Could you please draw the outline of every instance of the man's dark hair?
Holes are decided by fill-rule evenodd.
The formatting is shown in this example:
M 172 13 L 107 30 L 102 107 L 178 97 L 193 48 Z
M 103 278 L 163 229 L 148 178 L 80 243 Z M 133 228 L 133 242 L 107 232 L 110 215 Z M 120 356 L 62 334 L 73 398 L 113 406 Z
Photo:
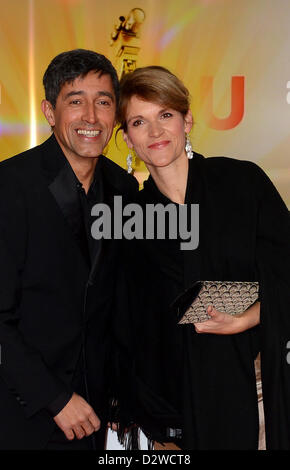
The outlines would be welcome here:
M 101 76 L 105 74 L 110 75 L 112 82 L 116 98 L 116 104 L 118 104 L 119 94 L 119 82 L 116 70 L 108 59 L 103 55 L 90 50 L 80 49 L 73 50 L 61 53 L 54 58 L 49 65 L 43 77 L 43 83 L 45 90 L 45 98 L 55 107 L 58 96 L 63 85 L 68 82 L 72 82 L 79 77 L 85 77 L 89 72 L 94 71 Z

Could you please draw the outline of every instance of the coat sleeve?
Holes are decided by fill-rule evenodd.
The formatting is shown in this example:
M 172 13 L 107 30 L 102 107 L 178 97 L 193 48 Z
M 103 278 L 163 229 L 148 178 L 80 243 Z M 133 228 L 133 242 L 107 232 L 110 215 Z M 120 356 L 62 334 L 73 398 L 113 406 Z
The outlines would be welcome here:
M 3 178 L 0 182 L 0 354 L 0 377 L 6 385 L 11 393 L 22 407 L 24 414 L 28 417 L 50 404 L 62 393 L 66 391 L 66 387 L 58 378 L 54 376 L 44 362 L 40 353 L 23 335 L 19 326 L 21 321 L 20 309 L 22 289 L 22 274 L 25 269 L 26 243 L 28 235 L 28 227 L 24 197 L 19 187 L 12 181 L 3 184 Z
M 258 195 L 257 254 L 257 262 L 260 280 L 261 318 L 261 367 L 265 420 L 266 442 L 267 449 L 290 449 L 290 362 L 288 353 L 290 348 L 290 219 L 288 210 L 275 187 L 261 169 L 257 169 L 256 184 Z

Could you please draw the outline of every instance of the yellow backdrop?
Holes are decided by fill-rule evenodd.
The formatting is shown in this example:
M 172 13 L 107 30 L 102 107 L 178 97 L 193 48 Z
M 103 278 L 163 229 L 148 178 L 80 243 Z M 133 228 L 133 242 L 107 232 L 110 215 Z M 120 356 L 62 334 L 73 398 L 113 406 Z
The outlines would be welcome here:
M 115 63 L 115 50 L 110 44 L 110 36 L 119 17 L 128 15 L 131 9 L 138 7 L 144 10 L 146 16 L 140 32 L 140 50 L 137 56 L 139 66 L 155 64 L 169 68 L 184 81 L 192 96 L 192 109 L 195 119 L 192 140 L 195 150 L 206 155 L 224 155 L 254 161 L 266 171 L 290 208 L 290 165 L 289 160 L 290 138 L 290 2 L 283 0 L 108 0 L 0 0 L 0 78 L 1 94 L 0 117 L 0 159 L 5 159 L 46 139 L 51 131 L 40 112 L 40 102 L 43 97 L 42 76 L 50 60 L 61 51 L 82 47 L 95 50 L 106 55 Z M 126 147 L 120 143 L 120 150 L 111 144 L 106 154 L 125 167 Z M 137 170 L 142 172 L 145 167 L 139 166 Z

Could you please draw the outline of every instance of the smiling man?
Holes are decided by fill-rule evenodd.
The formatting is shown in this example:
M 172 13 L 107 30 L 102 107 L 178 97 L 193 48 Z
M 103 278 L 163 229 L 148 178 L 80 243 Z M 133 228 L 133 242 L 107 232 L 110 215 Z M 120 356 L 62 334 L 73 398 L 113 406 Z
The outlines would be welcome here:
M 79 49 L 60 54 L 52 60 L 44 75 L 45 99 L 42 103 L 42 110 L 52 130 L 52 136 L 42 144 L 0 164 L 0 336 L 1 352 L 0 375 L 0 449 L 86 449 L 104 449 L 107 398 L 106 394 L 105 363 L 109 345 L 108 329 L 114 289 L 114 275 L 116 259 L 114 244 L 109 240 L 94 240 L 90 234 L 92 205 L 103 202 L 110 204 L 115 195 L 133 194 L 138 188 L 136 180 L 102 154 L 113 133 L 118 95 L 118 80 L 116 72 L 108 59 L 92 51 Z

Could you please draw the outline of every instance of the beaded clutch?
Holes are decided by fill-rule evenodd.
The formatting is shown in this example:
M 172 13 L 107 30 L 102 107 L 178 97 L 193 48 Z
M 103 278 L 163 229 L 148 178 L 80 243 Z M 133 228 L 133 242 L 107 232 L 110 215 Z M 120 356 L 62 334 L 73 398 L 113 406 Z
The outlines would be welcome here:
M 202 322 L 211 318 L 207 312 L 207 308 L 211 305 L 218 311 L 233 315 L 241 313 L 248 309 L 258 298 L 259 294 L 259 282 L 219 281 L 198 281 L 189 289 L 175 300 L 172 306 L 177 312 L 179 320 L 178 324 L 195 323 Z

